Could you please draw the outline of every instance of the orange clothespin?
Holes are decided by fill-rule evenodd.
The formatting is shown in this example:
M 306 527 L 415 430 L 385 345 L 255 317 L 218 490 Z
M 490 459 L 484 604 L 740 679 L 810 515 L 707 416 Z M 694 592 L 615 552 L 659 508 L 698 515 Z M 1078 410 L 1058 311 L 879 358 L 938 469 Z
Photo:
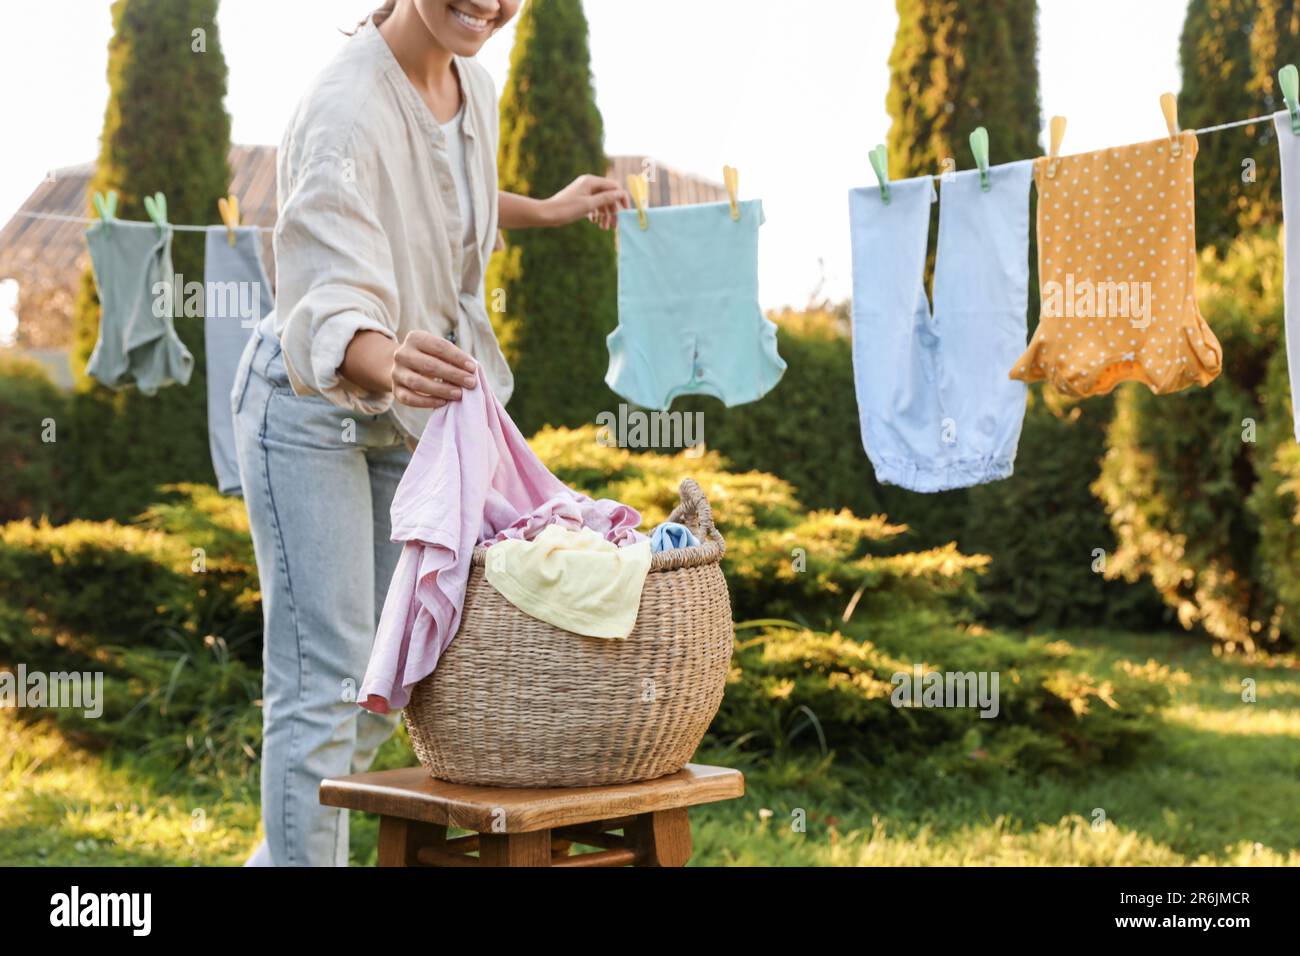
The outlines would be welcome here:
M 733 221 L 740 221 L 740 212 L 738 204 L 738 170 L 734 167 L 724 164 L 723 171 L 723 177 L 729 197 L 730 207 L 730 214 Z
M 1049 161 L 1046 172 L 1048 178 L 1054 177 L 1059 159 L 1060 148 L 1066 126 L 1066 118 L 1060 115 L 1051 117 L 1050 126 L 1050 142 Z
M 1170 153 L 1171 159 L 1181 156 L 1182 148 L 1179 136 L 1180 130 L 1178 122 L 1176 98 L 1174 94 L 1167 92 L 1160 96 L 1160 103 L 1165 119 L 1171 142 Z
M 640 228 L 644 230 L 648 229 L 648 222 L 646 211 L 649 199 L 649 193 L 648 182 L 644 174 L 628 174 L 627 180 L 628 189 L 637 211 Z
M 237 197 L 232 194 L 218 200 L 218 206 L 223 221 L 227 229 L 229 245 L 233 247 L 236 243 L 235 229 L 240 225 L 240 209 Z

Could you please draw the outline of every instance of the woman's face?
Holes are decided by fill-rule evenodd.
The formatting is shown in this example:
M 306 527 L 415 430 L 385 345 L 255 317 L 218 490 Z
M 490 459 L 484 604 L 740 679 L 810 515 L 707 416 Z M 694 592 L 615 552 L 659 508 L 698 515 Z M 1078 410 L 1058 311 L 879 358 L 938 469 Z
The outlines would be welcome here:
M 490 36 L 503 26 L 517 13 L 523 0 L 415 0 L 415 6 L 421 18 L 435 39 L 447 50 L 460 56 L 474 56 Z

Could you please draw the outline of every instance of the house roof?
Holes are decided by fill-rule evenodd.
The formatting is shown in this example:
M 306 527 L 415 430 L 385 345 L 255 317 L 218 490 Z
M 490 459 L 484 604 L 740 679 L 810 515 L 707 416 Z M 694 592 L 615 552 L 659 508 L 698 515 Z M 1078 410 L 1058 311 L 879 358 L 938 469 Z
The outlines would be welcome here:
M 19 304 L 20 332 L 27 322 L 50 322 L 62 328 L 70 328 L 70 313 L 78 281 L 89 262 L 84 240 L 85 224 L 15 215 L 0 231 L 0 279 L 17 279 L 20 289 L 59 290 L 67 294 L 41 296 L 45 309 L 68 310 L 67 316 L 25 315 L 21 299 Z M 231 192 L 239 199 L 242 222 L 249 225 L 274 226 L 276 219 L 276 147 L 267 145 L 237 145 L 232 147 L 228 158 L 232 176 Z M 716 182 L 676 170 L 641 155 L 610 156 L 610 175 L 623 185 L 628 174 L 645 172 L 650 180 L 650 206 L 680 205 L 720 201 L 726 197 L 725 187 Z M 60 169 L 39 184 L 20 209 L 20 213 L 35 213 L 82 217 L 89 215 L 88 185 L 94 171 L 94 162 Z M 274 264 L 271 232 L 263 233 L 263 253 L 267 271 L 274 282 Z M 38 337 L 43 345 L 55 344 L 64 332 Z M 214 207 L 212 221 L 220 222 Z

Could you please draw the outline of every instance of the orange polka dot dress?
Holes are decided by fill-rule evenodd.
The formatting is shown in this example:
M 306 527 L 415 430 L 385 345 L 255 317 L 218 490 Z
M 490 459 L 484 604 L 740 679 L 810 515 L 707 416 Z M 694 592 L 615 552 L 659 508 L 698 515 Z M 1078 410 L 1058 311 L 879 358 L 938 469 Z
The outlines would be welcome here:
M 1220 373 L 1222 354 L 1218 340 L 1199 312 L 1195 296 L 1196 264 L 1193 179 L 1197 142 L 1194 132 L 1184 131 L 1178 135 L 1179 155 L 1174 155 L 1170 138 L 1058 158 L 1054 176 L 1048 176 L 1050 158 L 1035 159 L 1034 176 L 1038 191 L 1037 229 L 1041 302 L 1040 322 L 1028 348 L 1012 368 L 1010 378 L 1028 382 L 1047 379 L 1064 392 L 1078 396 L 1104 395 L 1122 381 L 1139 381 L 1161 394 L 1211 382 Z

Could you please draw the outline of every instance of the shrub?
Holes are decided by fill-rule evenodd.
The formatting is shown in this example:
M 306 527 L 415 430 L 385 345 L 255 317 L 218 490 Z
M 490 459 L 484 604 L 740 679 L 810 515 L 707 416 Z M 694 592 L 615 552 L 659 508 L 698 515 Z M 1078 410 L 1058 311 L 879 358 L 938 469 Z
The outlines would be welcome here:
M 710 732 L 753 746 L 757 741 L 777 751 L 817 741 L 824 750 L 839 749 L 878 765 L 895 756 L 941 753 L 959 769 L 1015 766 L 1028 771 L 1066 771 L 1092 763 L 1123 763 L 1138 754 L 1158 725 L 1157 709 L 1168 701 L 1168 691 L 1160 682 L 1136 676 L 1098 680 L 1089 674 L 1087 657 L 1063 642 L 1018 640 L 975 629 L 963 631 L 934 622 L 918 629 L 895 617 L 886 626 L 825 633 L 772 622 L 741 628 L 723 706 Z M 892 701 L 895 674 L 911 675 L 916 664 L 939 672 L 998 673 L 998 716 L 981 719 L 978 708 L 896 707 Z
M 75 521 L 59 526 L 20 520 L 0 527 L 0 580 L 6 581 L 5 598 L 12 606 L 38 612 L 50 625 L 110 643 L 131 646 L 161 646 L 161 631 L 170 629 L 193 635 L 219 634 L 232 643 L 239 637 L 249 660 L 257 660 L 261 643 L 248 639 L 261 633 L 257 581 L 242 501 L 225 498 L 207 486 L 176 486 L 135 524 Z
M 67 448 L 67 400 L 36 362 L 0 355 L 0 476 L 0 522 L 45 515 L 58 519 L 65 512 L 60 490 L 66 466 L 64 455 Z

